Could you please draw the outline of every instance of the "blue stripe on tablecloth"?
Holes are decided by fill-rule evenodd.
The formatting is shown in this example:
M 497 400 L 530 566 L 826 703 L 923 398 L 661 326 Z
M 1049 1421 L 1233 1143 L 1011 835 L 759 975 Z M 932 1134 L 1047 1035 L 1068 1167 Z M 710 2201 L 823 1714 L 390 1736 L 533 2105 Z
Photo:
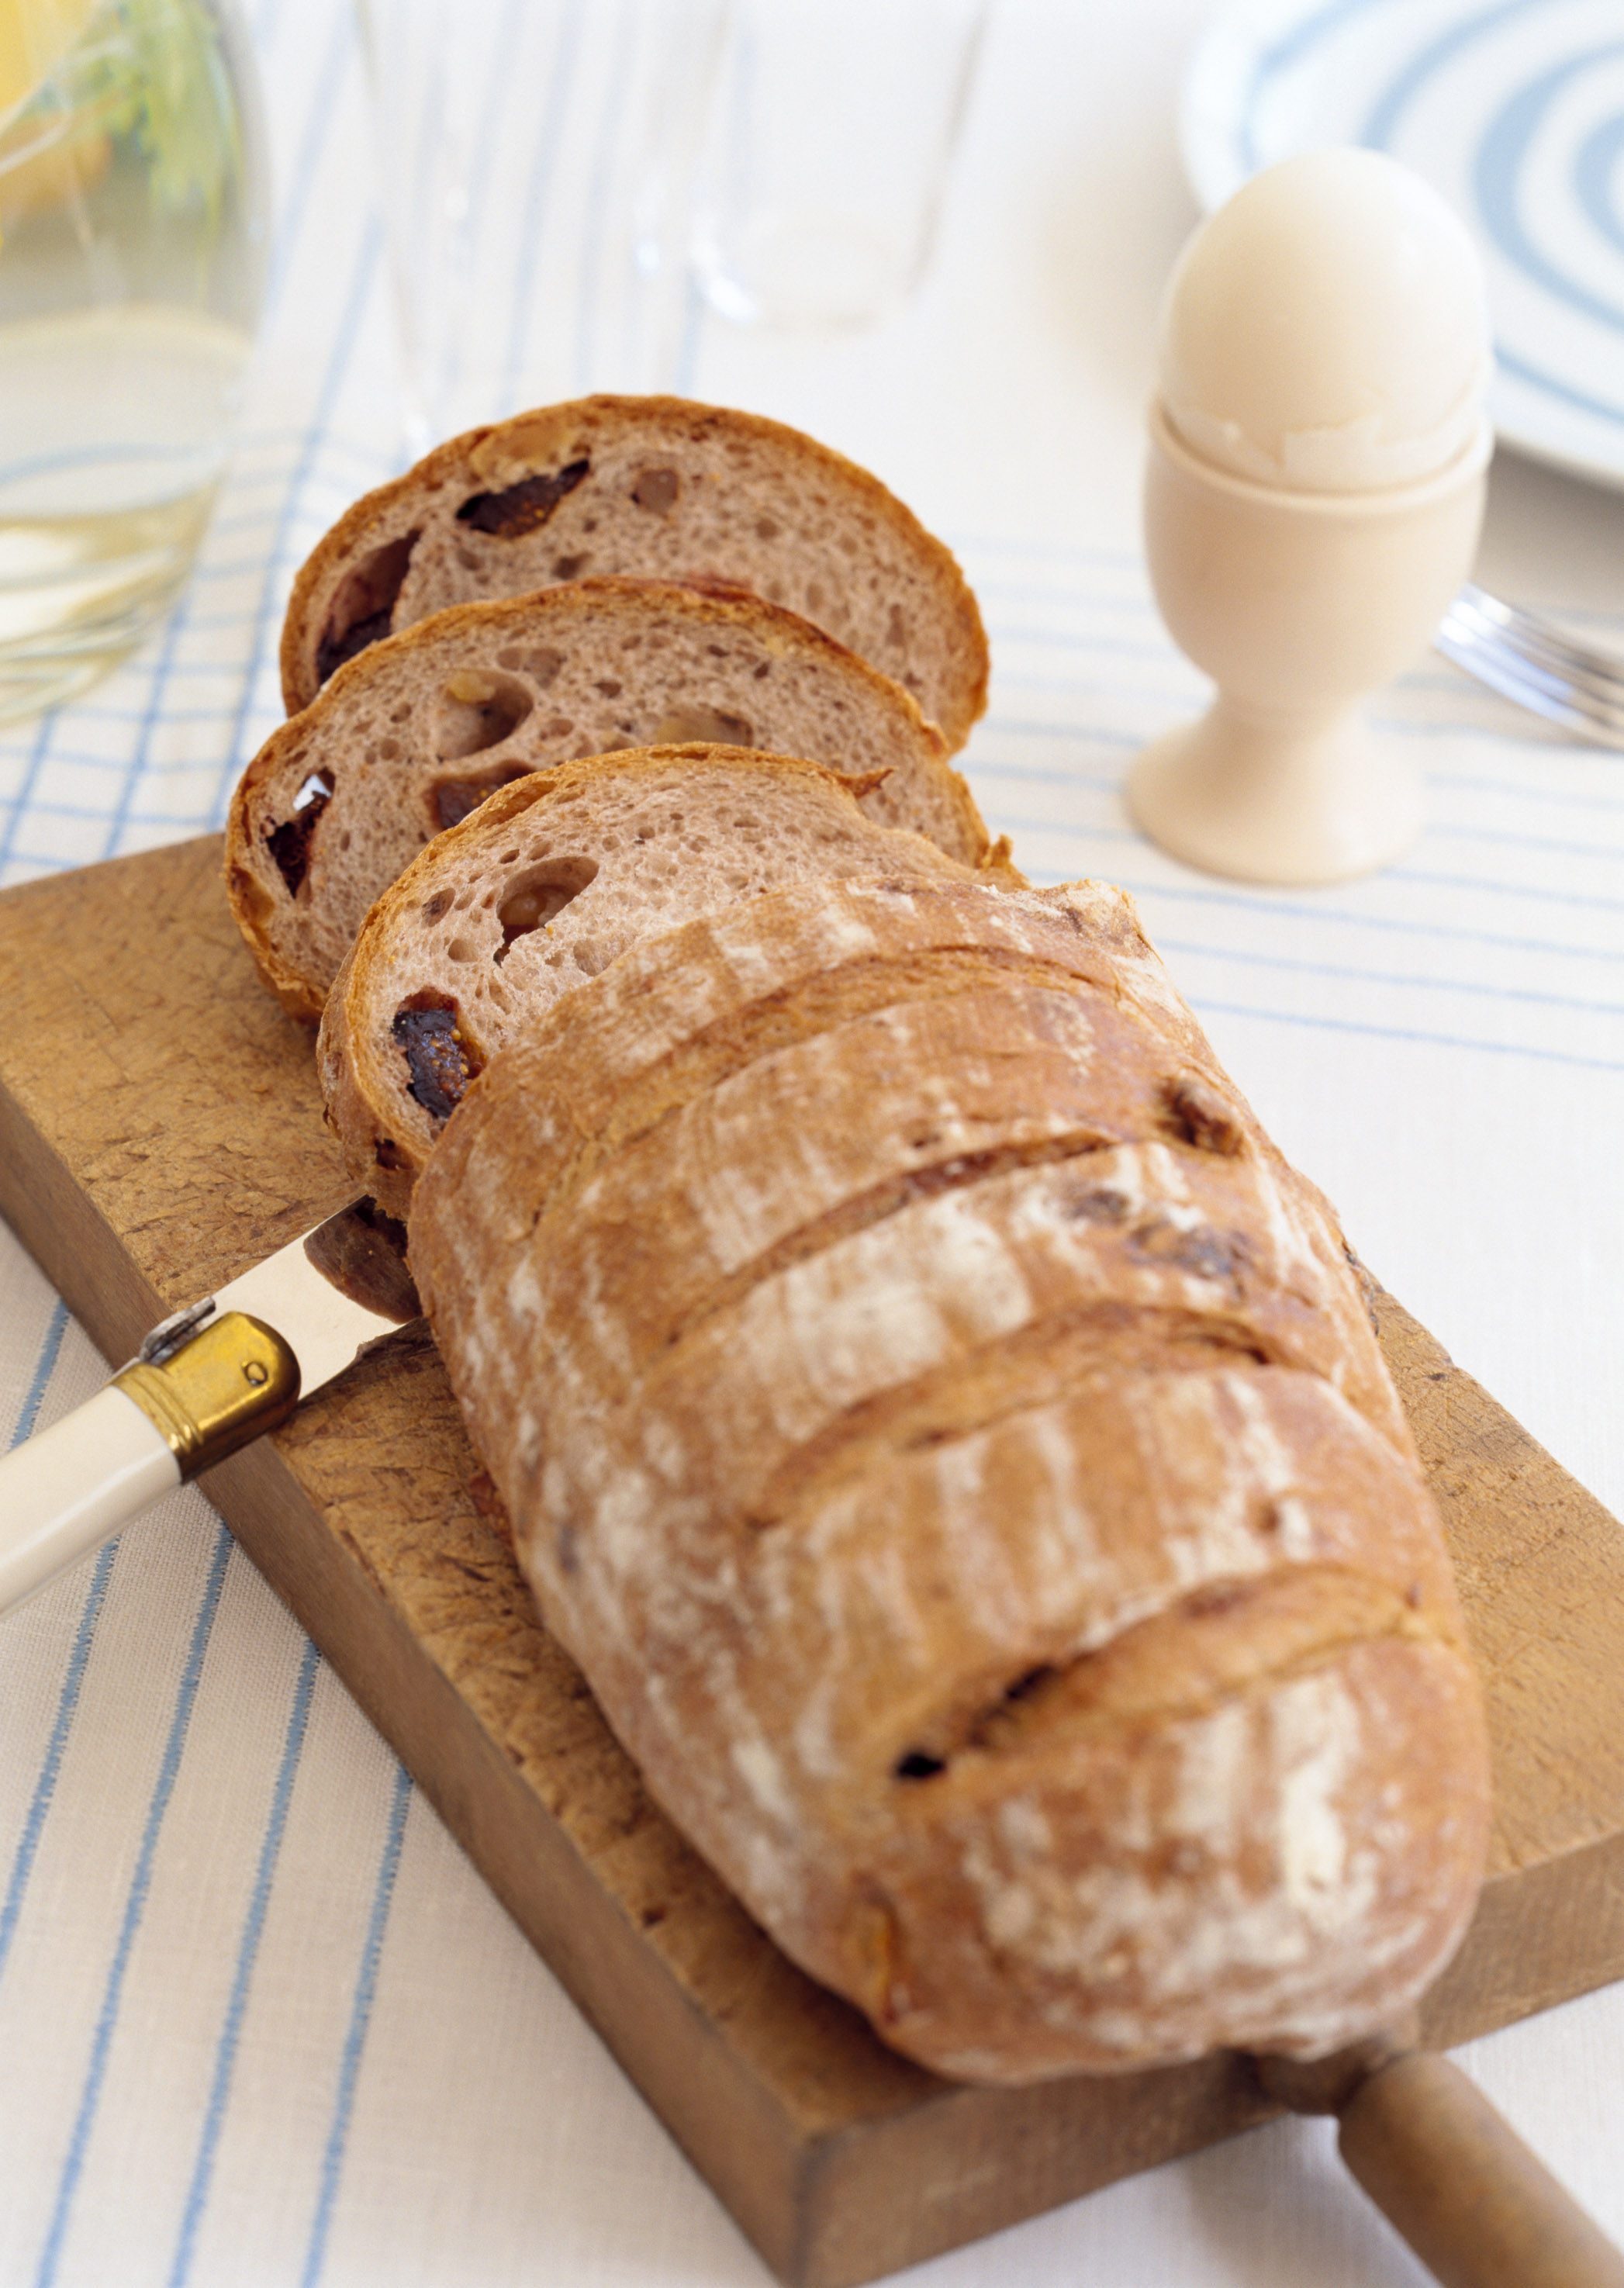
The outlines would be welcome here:
M 53 1796 L 112 1563 L 115 1543 L 101 1552 L 59 1694 L 57 1712 L 26 1817 L 0 1911 L 0 1975 L 4 1975 L 43 1828 Z M 9 1443 L 14 1449 L 32 1434 L 50 1378 L 59 1358 L 67 1323 L 67 1307 L 59 1298 L 54 1304 L 32 1378 Z
M 1538 902 L 1610 913 L 1624 913 L 1624 897 L 1608 897 L 1483 876 L 1452 875 L 1398 864 L 1384 868 L 1379 879 L 1388 883 L 1408 883 L 1486 895 L 1525 898 Z M 1091 841 L 1144 846 L 1144 838 L 1133 828 L 1098 822 L 1087 823 L 1051 818 L 1015 817 L 1001 810 L 998 822 L 1003 830 L 1037 835 L 1059 832 Z M 1352 919 L 1341 909 L 1320 909 L 1324 919 Z M 1272 910 L 1271 901 L 1257 899 L 1241 901 L 1258 911 Z M 1607 857 L 1624 854 L 1591 847 L 1582 854 Z M 1511 836 L 1506 838 L 1517 846 L 1521 838 Z
M 218 2042 L 204 2120 L 167 2288 L 183 2288 L 191 2267 L 197 2233 L 207 2202 L 250 1990 L 297 1769 L 305 1741 L 319 1658 L 318 1648 L 307 1641 L 299 1671 L 250 1900 L 239 1944 L 235 1973 Z
M 45 1391 L 60 1351 L 67 1323 L 67 1307 L 59 1299 L 55 1302 L 34 1372 L 9 1443 L 14 1448 L 31 1435 Z
M 639 0 L 620 0 L 608 75 L 608 97 L 599 116 L 585 202 L 586 225 L 582 234 L 577 287 L 576 330 L 573 386 L 578 394 L 589 391 L 593 381 L 599 282 L 615 155 L 625 120 L 628 92 L 633 83 Z
M 1199 1014 L 1209 1013 L 1259 1019 L 1264 1021 L 1499 1056 L 1519 1058 L 1592 1070 L 1624 1073 L 1624 1060 L 1592 1058 L 1555 1050 L 1380 1024 L 1320 1014 L 1233 1004 L 1192 996 L 1192 1004 Z
M 300 455 L 290 476 L 275 529 L 268 561 L 265 563 L 258 602 L 254 616 L 250 664 L 243 679 L 216 796 L 209 814 L 209 824 L 218 828 L 224 821 L 236 780 L 249 758 L 242 751 L 260 664 L 271 637 L 271 622 L 291 534 L 315 457 L 316 441 L 330 414 L 353 356 L 366 305 L 374 287 L 382 249 L 382 229 L 376 215 L 368 218 L 357 255 L 345 314 Z
M 77 1710 L 81 1690 L 118 1545 L 115 1539 L 99 1552 L 59 1693 L 56 1714 L 16 1854 L 0 1914 L 0 1975 L 4 1974 L 46 1817 L 52 1801 L 68 1736 Z
M 535 306 L 535 265 L 541 247 L 555 157 L 563 139 L 563 125 L 578 59 L 583 12 L 579 0 L 566 9 L 561 20 L 553 68 L 548 76 L 546 106 L 538 129 L 535 161 L 526 191 L 523 250 L 516 280 L 503 380 L 504 396 L 513 392 L 523 364 L 526 324 Z
M 53 713 L 44 716 L 31 746 L 22 782 L 12 806 L 10 817 L 0 835 L 0 876 L 12 854 L 17 829 L 28 807 L 45 760 L 56 717 Z
M 71 2213 L 99 2101 L 130 1958 L 147 1901 L 158 1841 L 174 1788 L 233 1544 L 226 1528 L 221 1524 L 192 1635 L 108 1974 L 80 2101 L 36 2279 L 36 2288 L 50 2288 L 57 2276 Z
M 1176 901 L 1236 909 L 1279 918 L 1349 926 L 1482 946 L 1503 950 L 1612 963 L 1624 961 L 1624 952 L 1591 946 L 1535 941 L 1398 917 L 1357 911 L 1343 907 L 1317 906 L 1234 891 L 1205 888 L 1168 881 L 1147 881 L 1120 874 L 1113 876 L 1114 886 L 1145 900 Z M 1071 878 L 1053 873 L 1051 880 L 1054 886 Z
M 1428 786 L 1437 788 L 1447 787 L 1519 799 L 1537 799 L 1540 804 L 1568 808 L 1596 809 L 1610 812 L 1624 812 L 1624 794 L 1612 796 L 1580 793 L 1574 790 L 1541 787 L 1535 797 L 1525 785 L 1505 780 L 1488 779 L 1446 771 L 1429 771 L 1426 775 Z
M 316 2207 L 299 2288 L 316 2288 L 323 2266 L 353 2105 L 355 2088 L 376 1989 L 378 1963 L 402 1847 L 412 1789 L 409 1775 L 402 1765 L 397 1770 L 389 1819 L 342 2057 L 332 2118 L 323 2154 Z
M 1399 988 L 1414 988 L 1446 994 L 1465 994 L 1493 1001 L 1532 1004 L 1601 1016 L 1624 1018 L 1624 1005 L 1440 976 L 1416 976 L 1368 970 L 1351 965 L 1304 960 L 1294 955 L 1275 955 L 1211 943 L 1189 941 L 1159 935 L 1156 941 L 1159 952 L 1222 960 L 1299 974 Z
M 138 783 L 143 775 L 151 743 L 160 719 L 162 699 L 167 688 L 169 669 L 185 626 L 191 592 L 189 587 L 169 620 L 163 634 L 156 666 L 154 671 L 131 766 L 119 788 L 106 833 L 102 854 L 105 859 L 117 855 Z
M 308 78 L 313 98 L 299 139 L 290 182 L 277 226 L 260 319 L 261 337 L 268 334 L 302 240 L 306 204 L 315 184 L 332 117 L 355 52 L 354 17 L 350 6 L 335 11 L 325 53 Z

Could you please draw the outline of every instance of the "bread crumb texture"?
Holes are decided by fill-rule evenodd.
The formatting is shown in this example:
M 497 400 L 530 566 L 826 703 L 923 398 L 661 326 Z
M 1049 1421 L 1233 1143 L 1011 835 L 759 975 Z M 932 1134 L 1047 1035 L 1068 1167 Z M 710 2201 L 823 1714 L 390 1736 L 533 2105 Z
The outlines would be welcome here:
M 947 765 L 946 741 L 907 690 L 795 613 L 740 590 L 705 592 L 647 579 L 592 578 L 505 601 L 463 603 L 364 648 L 267 742 L 240 781 L 228 820 L 226 876 L 233 909 L 264 976 L 293 1013 L 313 1022 L 369 909 L 429 841 L 516 779 L 592 755 L 660 743 L 715 743 L 819 760 L 844 777 L 872 822 L 923 834 L 948 855 L 973 867 L 993 860 L 986 831 L 962 777 Z
M 402 1211 L 414 1180 L 455 1106 L 513 1033 L 609 964 L 633 941 L 700 913 L 798 880 L 884 872 L 972 880 L 973 871 L 916 834 L 875 823 L 860 806 L 867 780 L 845 778 L 816 762 L 695 743 L 598 756 L 514 781 L 434 840 L 374 905 L 328 999 L 317 1049 L 328 1109 L 358 1177 L 392 1213 Z
M 411 1203 L 411 1262 L 475 1442 L 501 1492 L 537 1601 L 664 1807 L 779 1943 L 908 2054 L 947 2075 L 994 2081 L 1149 2068 L 1224 2046 L 1317 2055 L 1406 2009 L 1453 1951 L 1475 1903 L 1488 1829 L 1484 1727 L 1436 1517 L 1331 1210 L 1264 1137 L 1142 936 L 1130 900 L 1099 885 L 1002 893 L 963 878 L 796 881 L 639 941 L 514 1034 L 446 1124 Z
M 756 416 L 672 398 L 599 396 L 536 410 L 443 443 L 405 475 L 359 500 L 321 542 L 297 577 L 285 621 L 281 663 L 288 712 L 306 707 L 326 680 L 377 641 L 457 602 L 525 594 L 595 575 L 630 575 L 691 585 L 741 588 L 799 614 L 907 688 L 956 751 L 985 707 L 989 661 L 975 600 L 952 554 L 873 476 L 799 432 Z

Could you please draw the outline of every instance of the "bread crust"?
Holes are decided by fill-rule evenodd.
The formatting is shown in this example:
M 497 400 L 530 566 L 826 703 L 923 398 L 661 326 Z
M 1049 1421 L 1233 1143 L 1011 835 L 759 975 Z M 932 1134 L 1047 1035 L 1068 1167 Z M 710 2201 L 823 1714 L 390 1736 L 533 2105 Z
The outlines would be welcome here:
M 552 587 L 533 596 L 454 606 L 367 648 L 337 671 L 307 708 L 271 735 L 242 776 L 227 819 L 225 870 L 228 899 L 261 974 L 291 1015 L 313 1024 L 368 909 L 431 837 L 516 775 L 599 751 L 703 736 L 822 761 L 849 777 L 883 772 L 859 798 L 875 822 L 920 832 L 964 864 L 998 863 L 965 781 L 947 764 L 945 741 L 907 691 L 805 620 L 744 591 L 702 593 L 647 580 L 600 577 Z
M 1226 2045 L 1315 2055 L 1407 2008 L 1454 1949 L 1473 1906 L 1488 1832 L 1485 1734 L 1438 1521 L 1333 1212 L 1271 1146 L 1159 966 L 1127 898 L 1096 885 L 998 894 L 963 882 L 851 881 L 788 887 L 640 942 L 514 1044 L 452 1117 L 412 1202 L 411 1262 L 476 1445 L 502 1494 L 537 1600 L 667 1809 L 790 1955 L 867 2012 L 884 2038 L 939 2071 L 989 2081 L 1148 2068 Z
M 956 751 L 986 706 L 988 652 L 977 604 L 952 554 L 870 473 L 800 433 L 764 417 L 672 397 L 596 395 L 473 430 L 439 446 L 406 474 L 357 500 L 318 544 L 295 579 L 281 645 L 283 697 L 289 714 L 311 703 L 324 678 L 324 663 L 369 627 L 392 633 L 431 610 L 480 596 L 519 593 L 592 571 L 745 586 L 799 611 L 911 691 Z M 457 513 L 527 484 L 541 488 L 533 503 L 516 504 L 513 532 L 481 532 Z
M 391 1214 L 401 1214 L 451 1106 L 518 1027 L 606 966 L 639 935 L 797 878 L 893 871 L 968 880 L 975 875 L 917 835 L 874 824 L 858 806 L 870 782 L 846 779 L 815 761 L 696 743 L 586 758 L 502 786 L 465 820 L 440 835 L 377 900 L 336 979 L 322 1016 L 316 1053 L 328 1116 L 358 1178 Z M 415 1058 L 408 1037 L 432 1030 L 422 1056 Z M 543 895 L 522 915 L 514 910 L 540 884 Z

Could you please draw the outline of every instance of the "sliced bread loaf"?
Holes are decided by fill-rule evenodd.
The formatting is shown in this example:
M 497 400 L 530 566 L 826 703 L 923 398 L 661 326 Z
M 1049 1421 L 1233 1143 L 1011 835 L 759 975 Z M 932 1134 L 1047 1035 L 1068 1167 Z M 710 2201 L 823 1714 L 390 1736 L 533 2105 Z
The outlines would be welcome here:
M 386 1210 L 400 1215 L 445 1122 L 479 1072 L 512 1034 L 639 939 L 720 907 L 796 881 L 856 876 L 974 881 L 975 874 L 923 838 L 865 818 L 848 783 L 816 762 L 700 743 L 617 752 L 517 780 L 437 838 L 378 900 L 339 973 L 324 1013 L 317 1053 L 327 1111 L 357 1175 Z
M 609 750 L 703 739 L 824 760 L 844 775 L 870 779 L 859 798 L 870 819 L 923 833 L 952 856 L 975 866 L 988 856 L 988 837 L 963 781 L 946 762 L 943 739 L 907 691 L 796 615 L 745 592 L 710 593 L 632 579 L 590 579 L 516 599 L 455 607 L 367 649 L 267 742 L 242 776 L 227 823 L 226 870 L 228 897 L 264 977 L 292 1014 L 313 1022 L 370 905 L 433 835 L 464 817 L 497 786 L 540 768 Z
M 284 624 L 281 668 L 289 712 L 305 707 L 334 669 L 373 642 L 453 603 L 528 592 L 590 574 L 630 574 L 679 582 L 741 585 L 798 611 L 909 689 L 956 750 L 986 705 L 987 649 L 977 604 L 950 552 L 873 476 L 798 432 L 757 417 L 673 398 L 598 396 L 528 413 L 448 441 L 401 477 L 360 499 L 318 544 L 297 578 Z

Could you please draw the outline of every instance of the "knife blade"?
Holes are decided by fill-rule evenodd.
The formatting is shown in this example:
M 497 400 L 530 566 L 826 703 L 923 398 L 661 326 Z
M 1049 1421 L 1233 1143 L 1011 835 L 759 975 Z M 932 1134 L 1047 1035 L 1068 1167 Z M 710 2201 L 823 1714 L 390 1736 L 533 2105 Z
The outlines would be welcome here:
M 135 1356 L 87 1403 L 0 1458 L 0 1613 L 25 1600 L 160 1497 L 286 1421 L 300 1402 L 422 1312 L 404 1256 L 404 1228 L 364 1197 L 353 1201 L 225 1286 L 154 1326 Z

